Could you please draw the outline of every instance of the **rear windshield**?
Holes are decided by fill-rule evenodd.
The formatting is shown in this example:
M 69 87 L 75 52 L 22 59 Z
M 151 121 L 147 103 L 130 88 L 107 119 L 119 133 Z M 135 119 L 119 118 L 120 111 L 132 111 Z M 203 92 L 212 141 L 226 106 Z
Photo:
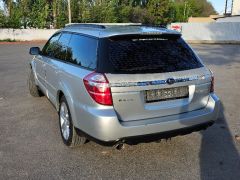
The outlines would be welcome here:
M 108 68 L 111 72 L 109 73 L 159 73 L 179 71 L 188 70 L 202 67 L 202 64 L 198 60 L 192 51 L 184 41 L 180 38 L 174 38 L 170 39 L 162 38 L 133 38 L 129 39 L 109 39 L 108 46 L 108 63 L 107 63 L 110 68 Z

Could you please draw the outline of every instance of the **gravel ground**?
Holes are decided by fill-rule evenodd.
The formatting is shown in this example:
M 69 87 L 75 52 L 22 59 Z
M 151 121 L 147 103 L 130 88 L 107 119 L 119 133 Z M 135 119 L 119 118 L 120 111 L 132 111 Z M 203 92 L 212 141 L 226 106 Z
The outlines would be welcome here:
M 104 147 L 92 142 L 88 143 L 83 147 L 70 149 L 62 143 L 58 127 L 58 118 L 57 113 L 49 101 L 44 97 L 38 98 L 34 98 L 29 95 L 27 87 L 27 79 L 28 67 L 27 63 L 30 58 L 28 51 L 31 44 L 0 45 L 0 164 L 0 179 L 96 179 L 192 179 L 215 179 L 219 180 L 224 179 L 240 179 L 240 142 L 235 139 L 234 135 L 240 135 L 240 45 L 193 45 L 193 47 L 215 74 L 215 89 L 222 101 L 222 109 L 221 114 L 215 125 L 205 131 L 197 132 L 184 136 L 179 136 L 167 142 L 142 144 L 131 146 L 127 145 L 124 150 L 120 151 L 110 147 Z

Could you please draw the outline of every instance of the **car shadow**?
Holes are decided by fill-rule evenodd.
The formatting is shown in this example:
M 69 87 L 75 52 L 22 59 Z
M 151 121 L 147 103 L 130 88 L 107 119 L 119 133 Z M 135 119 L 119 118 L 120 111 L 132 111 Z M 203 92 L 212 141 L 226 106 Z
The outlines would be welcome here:
M 200 166 L 200 174 L 202 180 L 209 179 L 240 179 L 240 157 L 238 151 L 235 146 L 235 143 L 232 136 L 225 117 L 224 112 L 224 107 L 221 103 L 221 108 L 218 120 L 216 122 L 213 126 L 208 129 L 210 130 L 200 132 L 202 136 L 200 154 L 199 152 Z

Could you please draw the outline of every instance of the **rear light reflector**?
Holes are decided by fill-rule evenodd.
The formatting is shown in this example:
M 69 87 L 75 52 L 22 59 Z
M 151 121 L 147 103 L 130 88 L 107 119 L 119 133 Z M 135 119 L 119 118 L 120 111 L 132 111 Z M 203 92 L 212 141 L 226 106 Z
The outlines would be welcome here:
M 103 105 L 107 105 L 109 106 L 113 105 L 112 101 L 112 97 L 110 88 L 109 83 L 105 75 L 100 73 L 93 72 L 86 76 L 83 80 L 86 89 L 91 97 L 98 103 Z
M 210 92 L 213 93 L 214 91 L 214 76 L 212 76 L 211 79 L 211 83 Z

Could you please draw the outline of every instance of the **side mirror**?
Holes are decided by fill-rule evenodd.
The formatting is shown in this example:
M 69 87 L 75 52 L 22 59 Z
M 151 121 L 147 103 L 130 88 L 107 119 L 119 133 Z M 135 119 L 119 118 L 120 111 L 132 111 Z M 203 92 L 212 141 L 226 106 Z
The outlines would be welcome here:
M 29 51 L 29 54 L 32 55 L 39 55 L 40 53 L 40 48 L 38 47 L 31 47 Z

